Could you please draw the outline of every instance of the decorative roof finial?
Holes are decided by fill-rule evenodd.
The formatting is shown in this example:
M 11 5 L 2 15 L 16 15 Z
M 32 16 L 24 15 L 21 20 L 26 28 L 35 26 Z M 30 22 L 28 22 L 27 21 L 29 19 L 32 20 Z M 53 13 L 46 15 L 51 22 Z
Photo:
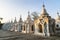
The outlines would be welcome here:
M 16 16 L 14 22 L 15 23 L 17 23 Z
M 27 19 L 30 19 L 30 12 L 28 10 L 28 15 Z
M 28 12 L 28 16 L 30 14 L 29 10 Z
M 45 7 L 44 2 L 43 2 L 41 14 L 44 15 L 49 15 L 46 10 Z
M 20 15 L 20 19 L 21 17 L 23 15 Z
M 58 17 L 59 16 L 59 12 L 57 12 Z
M 22 22 L 22 15 L 20 15 L 19 23 L 20 22 Z
M 44 2 L 43 0 L 43 7 L 45 7 Z
M 60 16 L 58 11 L 57 14 L 57 19 L 60 20 Z

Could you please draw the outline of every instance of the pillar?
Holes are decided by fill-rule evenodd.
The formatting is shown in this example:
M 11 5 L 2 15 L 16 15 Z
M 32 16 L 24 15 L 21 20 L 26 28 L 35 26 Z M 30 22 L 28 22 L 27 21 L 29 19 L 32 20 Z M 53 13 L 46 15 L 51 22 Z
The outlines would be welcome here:
M 47 36 L 50 36 L 49 29 L 49 23 L 47 23 Z

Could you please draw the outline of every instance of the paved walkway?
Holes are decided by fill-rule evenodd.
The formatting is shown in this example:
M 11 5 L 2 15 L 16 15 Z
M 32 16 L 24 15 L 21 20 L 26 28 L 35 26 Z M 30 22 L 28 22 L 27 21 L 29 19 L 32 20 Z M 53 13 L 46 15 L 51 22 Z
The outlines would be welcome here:
M 0 40 L 4 40 L 2 39 L 6 40 L 5 39 L 13 38 L 19 35 L 20 34 L 15 33 L 17 32 L 12 32 L 8 31 L 0 30 Z
M 0 30 L 0 39 L 1 37 L 10 36 L 15 35 L 15 33 L 7 31 Z
M 60 40 L 60 37 L 55 36 L 49 37 L 43 37 L 31 34 L 25 34 L 17 32 L 13 32 L 0 30 L 0 40 Z

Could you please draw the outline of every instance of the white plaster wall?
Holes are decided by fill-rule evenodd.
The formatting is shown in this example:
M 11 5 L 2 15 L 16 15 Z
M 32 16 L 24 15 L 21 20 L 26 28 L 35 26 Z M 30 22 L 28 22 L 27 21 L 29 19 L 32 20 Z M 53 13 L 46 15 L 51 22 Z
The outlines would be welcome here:
M 47 36 L 50 36 L 49 29 L 49 24 L 47 24 Z
M 18 32 L 19 32 L 23 31 L 21 29 L 21 25 L 18 25 L 18 30 L 17 28 Z
M 60 22 L 56 22 L 56 25 L 58 24 L 59 25 L 58 29 L 59 27 L 60 29 Z M 56 27 L 58 26 L 54 26 Z
M 56 23 L 55 27 L 55 28 L 60 29 L 60 21 L 56 21 L 55 23 Z M 60 30 L 55 30 L 56 33 L 60 33 Z M 59 27 L 56 26 L 57 25 L 59 25 Z
M 38 27 L 36 23 L 35 25 L 35 33 L 34 31 L 35 34 L 40 33 L 38 31 Z

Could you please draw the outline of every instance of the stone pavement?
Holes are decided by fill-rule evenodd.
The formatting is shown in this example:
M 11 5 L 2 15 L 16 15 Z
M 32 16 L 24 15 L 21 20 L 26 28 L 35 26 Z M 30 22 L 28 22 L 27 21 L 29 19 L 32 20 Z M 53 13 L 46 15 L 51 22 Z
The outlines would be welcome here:
M 15 35 L 15 33 L 13 32 L 8 31 L 0 30 L 0 39 L 1 37 L 10 36 Z
M 13 32 L 0 30 L 0 40 L 60 40 L 60 37 L 55 36 L 47 37 L 43 37 L 38 35 L 30 34 L 26 34 L 18 32 Z
M 9 38 L 13 38 L 18 35 L 16 32 L 4 31 L 4 30 L 0 30 L 0 40 L 2 40 L 2 39 L 9 39 Z M 14 36 L 14 37 L 13 36 Z

